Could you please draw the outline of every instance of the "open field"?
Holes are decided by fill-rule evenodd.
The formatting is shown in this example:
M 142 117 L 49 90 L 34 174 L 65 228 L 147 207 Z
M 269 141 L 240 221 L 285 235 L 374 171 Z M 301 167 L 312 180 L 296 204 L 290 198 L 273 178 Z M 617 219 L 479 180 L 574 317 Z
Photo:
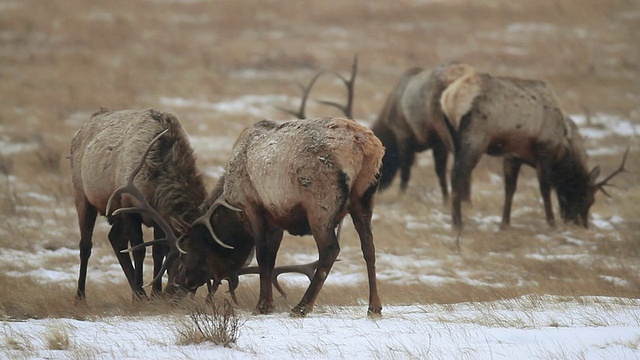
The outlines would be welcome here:
M 375 120 L 388 93 L 404 70 L 415 65 L 429 68 L 448 60 L 461 60 L 492 74 L 545 79 L 551 84 L 566 112 L 574 117 L 586 138 L 591 167 L 599 164 L 605 176 L 616 168 L 626 148 L 631 147 L 626 172 L 615 178 L 610 198 L 598 193 L 589 230 L 563 224 L 552 230 L 546 224 L 534 171 L 524 168 L 514 202 L 511 230 L 499 231 L 503 194 L 501 161 L 485 156 L 473 174 L 473 205 L 464 209 L 466 227 L 460 254 L 456 252 L 448 205 L 442 204 L 430 152 L 419 155 L 407 192 L 400 196 L 396 183 L 378 196 L 373 222 L 380 293 L 385 307 L 416 306 L 429 314 L 452 304 L 469 303 L 471 307 L 522 297 L 589 305 L 595 295 L 623 304 L 628 319 L 593 326 L 627 327 L 640 335 L 635 299 L 640 298 L 640 155 L 640 2 L 627 0 L 453 1 L 426 0 L 301 2 L 292 0 L 243 2 L 184 0 L 114 1 L 7 1 L 0 2 L 0 311 L 0 318 L 16 320 L 38 318 L 97 320 L 102 317 L 127 316 L 153 321 L 173 309 L 162 304 L 131 304 L 129 287 L 106 238 L 108 226 L 102 218 L 97 223 L 87 285 L 88 306 L 76 307 L 73 301 L 77 276 L 79 231 L 71 194 L 68 154 L 72 135 L 100 105 L 114 110 L 153 108 L 175 114 L 189 133 L 210 190 L 222 172 L 234 141 L 243 128 L 261 119 L 289 119 L 274 106 L 297 107 L 300 95 L 295 82 L 306 83 L 318 69 L 325 69 L 310 97 L 345 101 L 345 90 L 333 72 L 348 73 L 355 53 L 359 58 L 354 114 L 358 121 L 368 125 Z M 343 317 L 342 306 L 364 313 L 367 296 L 365 270 L 356 233 L 348 220 L 341 241 L 342 251 L 317 301 L 322 317 Z M 278 264 L 309 262 L 318 256 L 312 238 L 286 236 L 278 256 Z M 287 313 L 307 287 L 307 279 L 292 275 L 281 278 L 289 294 L 288 300 L 277 298 L 278 313 Z M 239 311 L 248 316 L 258 297 L 256 277 L 241 278 Z M 340 115 L 336 110 L 311 101 L 306 112 L 312 116 Z M 630 349 L 639 357 L 637 336 L 617 357 L 625 357 Z M 399 358 L 425 355 L 424 350 L 406 351 Z M 11 355 L 45 357 L 28 349 Z M 497 328 L 520 326 L 495 320 Z M 590 327 L 588 320 L 566 326 Z M 534 321 L 523 326 L 550 326 Z M 446 358 L 446 353 L 430 353 L 436 358 Z M 11 321 L 4 328 L 21 329 Z M 489 357 L 485 351 L 468 357 Z M 457 322 L 453 315 L 441 323 Z M 429 321 L 441 324 L 435 314 Z M 228 298 L 221 290 L 215 297 Z

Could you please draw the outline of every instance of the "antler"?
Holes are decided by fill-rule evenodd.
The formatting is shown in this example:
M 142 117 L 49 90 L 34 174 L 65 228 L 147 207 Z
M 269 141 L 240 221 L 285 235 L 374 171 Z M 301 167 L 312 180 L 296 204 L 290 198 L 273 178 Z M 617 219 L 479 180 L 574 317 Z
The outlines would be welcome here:
M 278 106 L 275 107 L 282 111 L 292 115 L 299 119 L 306 119 L 305 109 L 309 94 L 311 89 L 323 71 L 319 70 L 313 77 L 309 83 L 306 87 L 298 82 L 297 83 L 303 93 L 299 110 L 297 112 L 293 110 L 288 109 Z
M 298 273 L 306 275 L 310 281 L 311 280 L 318 266 L 319 262 L 317 259 L 316 261 L 306 264 L 275 267 L 272 274 L 272 284 L 286 300 L 287 296 L 277 280 L 278 276 L 284 273 Z M 238 277 L 239 275 L 254 274 L 260 274 L 259 267 L 255 266 L 247 267 L 242 268 L 236 273 L 229 275 L 229 291 L 233 299 L 237 302 L 235 299 L 235 290 L 238 286 L 239 282 Z
M 242 210 L 231 205 L 224 199 L 223 195 L 220 195 L 211 206 L 205 214 L 194 221 L 192 225 L 200 224 L 206 226 L 215 241 L 221 246 L 228 249 L 233 249 L 233 247 L 222 242 L 217 236 L 212 228 L 210 219 L 214 211 L 220 206 L 224 206 L 232 210 L 240 212 Z
M 126 184 L 115 190 L 108 200 L 106 208 L 106 214 L 109 215 L 112 202 L 115 197 L 124 193 L 129 193 L 140 202 L 140 205 L 136 207 L 120 208 L 116 210 L 110 215 L 114 216 L 122 213 L 143 212 L 151 216 L 151 217 L 161 228 L 165 233 L 165 238 L 158 240 L 166 241 L 170 238 L 175 239 L 171 228 L 165 220 L 156 212 L 133 182 L 135 178 L 142 168 L 147 157 L 154 143 L 168 131 L 168 129 L 166 129 L 156 136 L 149 144 L 138 165 L 130 175 Z
M 341 110 L 348 119 L 353 119 L 353 113 L 352 106 L 353 108 L 354 91 L 355 81 L 357 72 L 358 62 L 358 58 L 356 53 L 352 66 L 351 75 L 349 79 L 347 79 L 341 75 L 337 74 L 343 82 L 347 88 L 347 103 L 343 105 L 334 101 L 324 100 L 319 100 L 320 103 L 331 106 L 335 107 Z
M 603 186 L 612 185 L 607 182 L 612 179 L 615 176 L 627 170 L 624 167 L 629 151 L 629 147 L 627 147 L 621 163 L 619 167 L 603 180 L 595 184 L 594 186 L 597 190 L 601 190 L 606 196 L 611 197 L 606 191 Z
M 169 130 L 165 129 L 154 138 L 149 144 L 138 165 L 133 171 L 128 178 L 126 184 L 115 190 L 108 200 L 105 214 L 109 215 L 113 198 L 127 192 L 140 202 L 138 206 L 117 209 L 110 215 L 113 216 L 124 213 L 131 213 L 135 212 L 144 213 L 150 216 L 155 223 L 161 228 L 166 237 L 141 244 L 128 249 L 122 250 L 122 252 L 130 252 L 135 250 L 162 242 L 169 242 L 171 249 L 159 272 L 150 284 L 154 283 L 160 279 L 164 274 L 169 264 L 173 262 L 179 255 L 179 251 L 175 244 L 179 241 L 174 234 L 170 226 L 162 217 L 148 202 L 145 197 L 138 188 L 134 185 L 133 181 L 142 168 L 153 144 Z

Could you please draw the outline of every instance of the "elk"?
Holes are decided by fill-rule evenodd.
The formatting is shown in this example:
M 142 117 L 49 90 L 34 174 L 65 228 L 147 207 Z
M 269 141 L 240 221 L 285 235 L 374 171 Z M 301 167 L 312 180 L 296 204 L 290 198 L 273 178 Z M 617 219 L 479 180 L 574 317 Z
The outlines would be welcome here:
M 329 117 L 279 123 L 263 120 L 244 130 L 236 141 L 224 175 L 219 181 L 207 203 L 208 211 L 202 217 L 209 227 L 193 227 L 191 232 L 179 238 L 173 236 L 168 239 L 171 249 L 163 267 L 170 268 L 177 258 L 179 271 L 175 278 L 175 283 L 188 290 L 195 289 L 211 279 L 218 280 L 235 276 L 234 272 L 228 270 L 227 257 L 235 251 L 206 240 L 199 232 L 218 238 L 230 246 L 255 247 L 260 276 L 260 293 L 255 313 L 264 314 L 274 312 L 272 282 L 276 257 L 285 230 L 294 235 L 313 235 L 320 255 L 311 282 L 301 300 L 290 312 L 291 316 L 304 316 L 310 312 L 329 272 L 337 258 L 340 249 L 335 229 L 348 212 L 359 235 L 369 281 L 369 315 L 380 315 L 382 306 L 377 291 L 374 248 L 371 221 L 378 181 L 378 171 L 384 151 L 380 142 L 370 130 L 348 119 Z
M 443 201 L 447 202 L 449 196 L 446 176 L 448 153 L 454 151 L 454 145 L 440 105 L 440 96 L 447 86 L 465 72 L 471 66 L 456 62 L 450 62 L 441 65 L 431 70 L 425 70 L 421 68 L 411 68 L 403 73 L 396 85 L 389 94 L 384 106 L 377 119 L 372 126 L 373 131 L 381 140 L 386 150 L 382 163 L 380 185 L 380 189 L 385 189 L 390 185 L 396 174 L 400 169 L 400 192 L 406 191 L 416 153 L 432 149 L 435 168 L 441 190 Z
M 153 227 L 156 238 L 164 236 L 163 231 L 147 217 L 132 213 L 124 213 L 118 216 L 108 216 L 107 206 L 110 196 L 121 184 L 125 183 L 127 175 L 135 168 L 137 159 L 142 156 L 148 143 L 161 131 L 168 130 L 167 134 L 152 150 L 138 184 L 143 195 L 164 218 L 189 223 L 199 217 L 199 206 L 206 194 L 202 176 L 196 169 L 195 158 L 187 136 L 178 121 L 173 115 L 152 110 L 140 111 L 129 110 L 112 112 L 102 107 L 74 136 L 71 143 L 71 164 L 73 191 L 80 229 L 80 270 L 76 298 L 84 301 L 88 261 L 91 254 L 93 230 L 98 213 L 106 215 L 111 227 L 108 237 L 135 296 L 146 296 L 142 286 L 142 271 L 144 250 L 133 251 L 134 267 L 129 254 L 120 252 L 128 247 L 128 241 L 133 245 L 143 243 L 141 225 Z M 158 272 L 165 254 L 164 245 L 160 244 L 153 249 L 154 264 L 154 275 Z M 133 206 L 133 199 L 127 197 L 111 203 L 112 209 Z M 155 281 L 154 292 L 161 292 L 161 282 Z
M 440 102 L 450 126 L 455 142 L 455 159 L 451 177 L 452 197 L 452 225 L 460 233 L 462 229 L 461 200 L 468 197 L 471 173 L 484 153 L 494 156 L 502 156 L 505 185 L 505 197 L 501 227 L 509 227 L 512 201 L 521 165 L 525 164 L 535 168 L 543 201 L 548 226 L 555 227 L 555 222 L 551 202 L 551 189 L 555 190 L 563 220 L 588 228 L 588 214 L 598 190 L 603 190 L 608 181 L 623 170 L 628 150 L 623 157 L 620 167 L 602 181 L 595 182 L 601 170 L 597 165 L 589 172 L 584 140 L 574 122 L 563 113 L 551 89 L 544 81 L 495 76 L 477 71 L 469 67 L 466 72 L 451 84 L 442 94 Z

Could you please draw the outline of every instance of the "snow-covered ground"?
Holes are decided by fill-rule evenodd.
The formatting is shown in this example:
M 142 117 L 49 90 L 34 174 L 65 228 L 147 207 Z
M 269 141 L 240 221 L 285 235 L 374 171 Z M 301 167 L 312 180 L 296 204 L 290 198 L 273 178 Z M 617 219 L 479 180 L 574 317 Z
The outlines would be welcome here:
M 631 359 L 640 357 L 640 301 L 590 297 L 571 300 L 530 295 L 515 299 L 484 303 L 466 303 L 446 305 L 387 306 L 381 319 L 370 319 L 365 316 L 365 307 L 319 307 L 306 318 L 290 318 L 287 314 L 261 315 L 240 314 L 241 322 L 237 344 L 227 347 L 206 343 L 195 345 L 177 345 L 178 336 L 175 330 L 176 317 L 112 317 L 89 321 L 66 319 L 50 319 L 3 323 L 1 335 L 20 343 L 25 349 L 15 351 L 4 346 L 0 353 L 1 358 L 65 359 L 74 358 L 118 359 L 137 358 L 164 359 L 182 358 L 197 359 L 489 359 Z M 49 350 L 46 339 L 55 331 L 68 333 L 69 345 L 67 350 Z

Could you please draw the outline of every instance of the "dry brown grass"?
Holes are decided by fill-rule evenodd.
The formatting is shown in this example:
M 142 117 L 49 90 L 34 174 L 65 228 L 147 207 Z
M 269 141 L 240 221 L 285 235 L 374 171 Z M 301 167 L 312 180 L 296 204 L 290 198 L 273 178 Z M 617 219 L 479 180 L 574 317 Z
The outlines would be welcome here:
M 399 1 L 266 2 L 190 1 L 45 1 L 5 1 L 0 7 L 0 226 L 0 248 L 30 252 L 40 249 L 77 248 L 78 230 L 70 192 L 68 146 L 73 133 L 99 105 L 114 109 L 154 107 L 177 114 L 191 135 L 220 136 L 233 140 L 241 128 L 262 118 L 285 118 L 270 105 L 291 105 L 286 103 L 259 105 L 261 114 L 223 112 L 206 105 L 253 95 L 288 95 L 292 104 L 298 97 L 294 81 L 307 81 L 317 68 L 347 72 L 354 52 L 360 56 L 355 113 L 360 120 L 372 121 L 398 76 L 409 66 L 430 67 L 450 59 L 464 60 L 490 73 L 548 79 L 569 114 L 606 113 L 640 124 L 640 48 L 636 40 L 640 29 L 640 4 L 632 1 L 501 1 L 497 0 L 429 2 Z M 640 200 L 638 138 L 612 137 L 588 140 L 589 149 L 612 148 L 617 154 L 592 156 L 591 164 L 601 164 L 605 173 L 613 170 L 625 146 L 632 145 L 627 174 L 617 177 L 611 199 L 599 195 L 592 211 L 605 219 L 619 217 L 611 229 L 564 227 L 554 230 L 546 228 L 533 172 L 524 171 L 515 200 L 512 230 L 497 232 L 502 199 L 502 184 L 493 180 L 501 172 L 498 160 L 483 159 L 474 174 L 473 205 L 464 210 L 467 226 L 460 255 L 454 254 L 455 244 L 448 222 L 448 208 L 441 203 L 429 154 L 420 155 L 407 193 L 399 197 L 397 187 L 379 195 L 374 224 L 377 253 L 434 262 L 419 267 L 380 256 L 378 271 L 389 277 L 380 281 L 380 291 L 385 304 L 479 301 L 533 294 L 640 296 L 637 259 L 640 254 Z M 88 283 L 89 302 L 84 308 L 73 305 L 74 283 L 42 283 L 31 277 L 12 277 L 6 271 L 37 270 L 41 264 L 0 261 L 0 314 L 9 317 L 88 317 L 98 315 L 172 311 L 168 304 L 131 302 L 128 286 L 91 281 L 98 257 L 112 257 L 103 220 L 98 221 Z M 318 306 L 360 304 L 367 297 L 365 286 L 333 284 L 323 287 Z M 355 233 L 347 226 L 338 271 L 365 274 Z M 296 253 L 316 254 L 312 240 L 285 238 L 279 261 L 286 262 Z M 311 96 L 338 99 L 344 96 L 340 83 L 325 74 Z M 215 151 L 200 152 L 198 162 L 205 168 L 224 165 L 231 148 L 217 146 Z M 238 290 L 242 308 L 251 310 L 257 298 L 257 282 L 249 278 Z M 392 278 L 388 273 L 395 268 L 448 279 L 445 283 Z M 77 257 L 63 257 L 43 263 L 42 269 L 77 267 Z M 278 299 L 278 306 L 285 312 L 302 295 L 303 287 L 289 287 L 289 300 Z M 316 115 L 337 114 L 312 102 L 307 113 Z M 192 105 L 172 106 L 161 102 L 161 98 L 194 100 Z M 12 151 L 19 144 L 27 151 Z

